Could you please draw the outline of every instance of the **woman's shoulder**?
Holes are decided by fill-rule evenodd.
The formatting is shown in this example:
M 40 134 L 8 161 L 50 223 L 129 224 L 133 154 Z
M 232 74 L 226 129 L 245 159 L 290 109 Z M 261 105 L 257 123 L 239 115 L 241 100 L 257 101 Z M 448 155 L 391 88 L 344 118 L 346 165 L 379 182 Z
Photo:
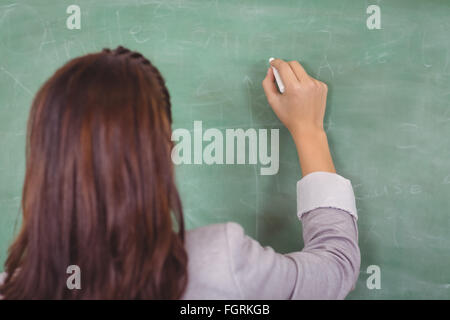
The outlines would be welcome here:
M 2 272 L 1 274 L 0 272 L 0 286 L 3 285 L 3 284 L 5 280 L 7 275 L 6 272 Z M 0 300 L 3 300 L 3 297 L 0 293 Z
M 230 222 L 226 223 L 209 225 L 197 228 L 187 231 L 185 245 L 188 256 L 188 275 L 189 281 L 183 299 L 219 299 L 237 297 L 241 296 L 233 272 L 232 264 L 233 258 L 237 251 L 234 244 L 234 240 L 238 234 L 244 235 L 243 228 L 237 223 Z
M 239 224 L 232 222 L 214 224 L 205 226 L 189 230 L 186 235 L 185 247 L 188 255 L 189 263 L 189 267 L 194 270 L 202 269 L 206 267 L 205 263 L 210 266 L 216 265 L 225 268 L 229 271 L 229 266 L 234 256 L 238 256 L 240 252 L 245 246 L 245 235 L 244 230 Z
M 222 247 L 227 250 L 231 240 L 235 238 L 240 235 L 243 236 L 244 232 L 243 228 L 238 224 L 234 222 L 226 222 L 228 223 L 213 224 L 196 228 L 191 230 L 187 231 L 186 236 L 186 248 L 188 252 L 193 251 L 202 251 L 206 249 L 210 248 L 215 251 L 218 247 Z
M 0 286 L 2 285 L 6 278 L 6 274 L 7 276 L 6 272 L 2 272 L 1 274 L 0 272 Z

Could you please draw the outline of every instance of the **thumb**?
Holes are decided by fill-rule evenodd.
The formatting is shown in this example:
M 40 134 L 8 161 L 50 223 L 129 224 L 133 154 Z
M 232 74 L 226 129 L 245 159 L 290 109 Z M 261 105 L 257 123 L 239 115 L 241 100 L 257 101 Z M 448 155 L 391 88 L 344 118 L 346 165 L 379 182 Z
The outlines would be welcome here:
M 275 81 L 274 83 L 275 79 L 273 72 L 272 67 L 269 67 L 266 76 L 263 81 L 262 84 L 265 93 L 268 101 L 271 105 L 272 107 L 272 102 L 278 99 L 279 95 L 280 95 L 276 86 Z

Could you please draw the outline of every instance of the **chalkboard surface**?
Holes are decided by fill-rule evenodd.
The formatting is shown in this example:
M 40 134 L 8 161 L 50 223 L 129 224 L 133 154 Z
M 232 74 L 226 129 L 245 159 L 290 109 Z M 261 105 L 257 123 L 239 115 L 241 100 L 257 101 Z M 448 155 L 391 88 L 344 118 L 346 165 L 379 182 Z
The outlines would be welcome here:
M 357 199 L 359 232 L 362 261 L 360 278 L 349 299 L 411 299 L 450 299 L 450 1 L 393 0 L 389 1 L 329 0 L 256 1 L 252 0 L 104 0 L 100 1 L 0 0 L 0 263 L 4 262 L 9 244 L 20 226 L 20 201 L 24 172 L 24 155 L 26 124 L 31 100 L 41 84 L 60 66 L 71 58 L 107 47 L 123 45 L 146 55 L 163 73 L 172 96 L 174 127 L 193 130 L 194 121 L 202 121 L 203 128 L 279 129 L 280 170 L 274 175 L 260 175 L 260 164 L 220 165 L 177 165 L 177 178 L 183 201 L 188 228 L 228 221 L 236 221 L 243 225 L 248 234 L 284 253 L 302 248 L 301 226 L 296 217 L 296 183 L 301 176 L 297 155 L 291 138 L 268 106 L 261 85 L 271 56 L 303 62 L 307 72 L 330 85 L 325 124 L 338 172 L 352 181 Z M 68 30 L 66 8 L 75 3 L 81 10 L 81 29 Z M 369 29 L 367 8 L 374 3 L 380 8 L 381 29 Z M 380 289 L 370 287 L 372 266 L 379 267 L 381 278 Z

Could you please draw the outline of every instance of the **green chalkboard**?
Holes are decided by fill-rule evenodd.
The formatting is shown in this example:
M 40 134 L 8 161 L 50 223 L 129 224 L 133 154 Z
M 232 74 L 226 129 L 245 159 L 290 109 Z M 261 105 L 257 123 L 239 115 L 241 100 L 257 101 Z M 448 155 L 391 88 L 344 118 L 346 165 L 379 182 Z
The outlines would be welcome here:
M 24 155 L 26 122 L 32 98 L 42 83 L 60 66 L 71 58 L 107 47 L 122 45 L 141 52 L 157 65 L 165 77 L 172 96 L 174 127 L 193 131 L 194 121 L 202 121 L 203 129 L 216 128 L 224 132 L 228 128 L 279 129 L 279 169 L 276 175 L 260 175 L 260 164 L 223 165 L 177 165 L 177 178 L 189 228 L 227 221 L 236 221 L 243 225 L 248 234 L 284 253 L 302 248 L 301 228 L 296 216 L 296 183 L 301 174 L 293 142 L 266 102 L 261 85 L 271 56 L 302 61 L 308 73 L 330 85 L 325 125 L 338 172 L 353 181 L 359 213 L 359 231 L 362 260 L 360 278 L 349 299 L 407 299 L 450 298 L 450 22 L 450 0 L 372 0 L 320 0 L 261 1 L 251 0 L 60 0 L 0 0 L 0 263 L 4 262 L 8 246 L 20 226 L 20 201 L 24 172 Z M 75 3 L 81 8 L 81 29 L 68 30 L 66 7 Z M 381 289 L 369 289 L 367 268 L 372 265 L 379 266 L 381 274 Z M 380 29 L 369 29 L 367 8 L 374 3 L 380 7 Z

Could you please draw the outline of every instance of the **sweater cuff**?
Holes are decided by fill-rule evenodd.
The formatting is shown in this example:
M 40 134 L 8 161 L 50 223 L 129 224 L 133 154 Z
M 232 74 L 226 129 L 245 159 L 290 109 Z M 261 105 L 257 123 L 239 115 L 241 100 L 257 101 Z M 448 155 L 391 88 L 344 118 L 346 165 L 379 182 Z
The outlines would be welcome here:
M 354 193 L 350 180 L 344 178 L 338 174 L 326 172 L 314 172 L 307 175 L 297 182 L 297 214 L 300 220 L 304 214 L 319 208 L 333 208 L 343 210 L 358 219 Z

